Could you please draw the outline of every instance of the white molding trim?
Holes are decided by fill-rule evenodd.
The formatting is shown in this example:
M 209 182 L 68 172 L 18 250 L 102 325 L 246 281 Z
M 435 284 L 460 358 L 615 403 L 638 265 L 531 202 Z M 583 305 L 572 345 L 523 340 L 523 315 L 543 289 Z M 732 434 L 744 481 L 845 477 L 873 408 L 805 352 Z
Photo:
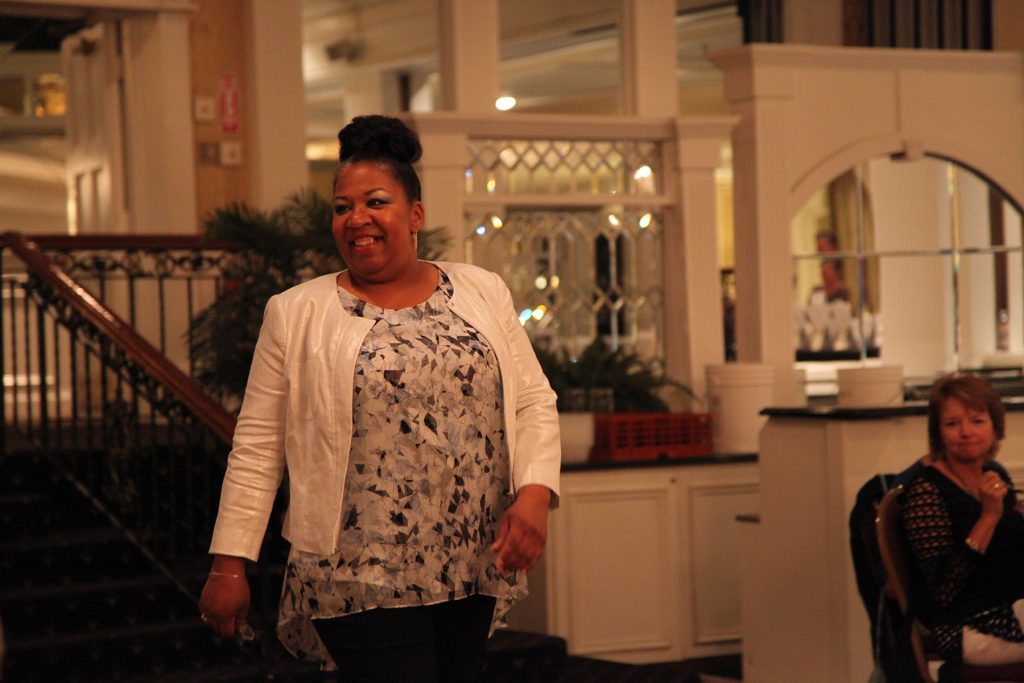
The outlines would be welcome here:
M 647 207 L 660 208 L 673 207 L 675 203 L 672 198 L 664 194 L 648 195 L 606 195 L 560 194 L 551 193 L 547 194 L 513 194 L 467 195 L 462 203 L 467 211 L 493 210 L 497 208 L 548 208 L 552 210 L 568 210 L 616 205 L 627 207 Z
M 951 57 L 955 56 L 958 70 L 1014 73 L 1021 67 L 1022 54 L 1014 52 L 993 52 L 884 48 L 827 47 L 823 46 L 771 44 L 752 44 L 744 46 L 714 51 L 708 54 L 715 64 L 723 67 L 730 66 L 755 65 L 759 67 L 813 68 L 832 70 L 839 69 L 863 70 L 868 69 L 935 69 L 944 71 L 948 69 Z
M 460 133 L 472 138 L 485 138 L 494 137 L 518 139 L 613 140 L 644 140 L 659 141 L 672 139 L 677 118 L 673 117 L 659 118 L 643 118 L 619 116 L 590 116 L 543 114 L 520 114 L 508 113 L 484 117 L 477 115 L 454 112 L 432 112 L 400 116 L 422 135 L 426 133 Z M 718 117 L 699 117 L 710 119 Z

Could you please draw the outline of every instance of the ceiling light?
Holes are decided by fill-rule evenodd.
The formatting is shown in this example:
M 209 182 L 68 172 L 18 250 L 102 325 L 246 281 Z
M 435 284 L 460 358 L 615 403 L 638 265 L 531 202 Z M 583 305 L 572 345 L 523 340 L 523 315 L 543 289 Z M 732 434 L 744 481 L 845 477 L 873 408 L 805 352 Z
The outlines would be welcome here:
M 502 96 L 496 99 L 495 104 L 496 109 L 503 111 L 508 111 L 512 109 L 516 106 L 517 102 L 516 98 L 511 96 Z

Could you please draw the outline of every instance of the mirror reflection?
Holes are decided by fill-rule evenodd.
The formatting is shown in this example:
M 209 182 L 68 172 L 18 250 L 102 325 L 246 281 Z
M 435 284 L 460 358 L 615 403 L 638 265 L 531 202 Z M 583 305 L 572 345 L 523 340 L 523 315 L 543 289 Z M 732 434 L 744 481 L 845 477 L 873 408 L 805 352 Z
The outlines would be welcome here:
M 908 377 L 928 377 L 936 373 L 969 368 L 1020 366 L 1024 351 L 1024 281 L 1022 277 L 1021 212 L 997 187 L 967 168 L 947 160 L 926 156 L 914 159 L 884 157 L 864 161 L 833 180 L 808 200 L 791 222 L 794 280 L 793 340 L 797 362 L 870 361 L 903 366 Z

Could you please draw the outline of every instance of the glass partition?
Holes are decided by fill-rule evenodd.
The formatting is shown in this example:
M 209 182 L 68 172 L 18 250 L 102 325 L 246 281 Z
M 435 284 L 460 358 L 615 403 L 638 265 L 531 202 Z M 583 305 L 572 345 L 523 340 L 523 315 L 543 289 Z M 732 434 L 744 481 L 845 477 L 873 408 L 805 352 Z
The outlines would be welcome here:
M 511 291 L 521 321 L 531 338 L 545 349 L 565 348 L 573 358 L 599 336 L 613 349 L 626 348 L 646 358 L 659 360 L 665 355 L 660 332 L 663 327 L 662 238 L 664 230 L 665 176 L 661 141 L 645 139 L 572 139 L 483 137 L 470 139 L 465 177 L 465 245 L 467 260 L 501 274 Z

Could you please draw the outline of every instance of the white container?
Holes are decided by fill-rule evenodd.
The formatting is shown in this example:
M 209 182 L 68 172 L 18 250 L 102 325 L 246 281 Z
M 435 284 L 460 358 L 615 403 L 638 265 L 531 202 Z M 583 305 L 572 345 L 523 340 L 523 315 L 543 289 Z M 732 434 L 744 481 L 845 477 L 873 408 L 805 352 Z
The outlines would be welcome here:
M 903 366 L 879 366 L 875 367 L 841 368 L 837 370 L 838 389 L 837 402 L 838 407 L 880 407 L 901 405 L 903 401 Z
M 767 418 L 759 414 L 762 409 L 773 404 L 775 370 L 771 365 L 758 363 L 730 363 L 719 365 L 711 365 L 706 368 L 708 400 L 712 421 L 714 450 L 718 453 L 755 453 L 759 450 L 758 435 Z
M 772 403 L 772 407 L 806 407 L 808 403 L 806 390 L 807 374 L 805 368 L 777 368 Z
M 983 356 L 982 367 L 994 369 L 1019 369 L 1024 367 L 1024 355 L 1017 353 L 1013 353 L 1006 351 L 998 351 Z
M 590 412 L 565 412 L 559 414 L 562 463 L 582 463 L 588 461 L 594 441 L 594 414 Z

